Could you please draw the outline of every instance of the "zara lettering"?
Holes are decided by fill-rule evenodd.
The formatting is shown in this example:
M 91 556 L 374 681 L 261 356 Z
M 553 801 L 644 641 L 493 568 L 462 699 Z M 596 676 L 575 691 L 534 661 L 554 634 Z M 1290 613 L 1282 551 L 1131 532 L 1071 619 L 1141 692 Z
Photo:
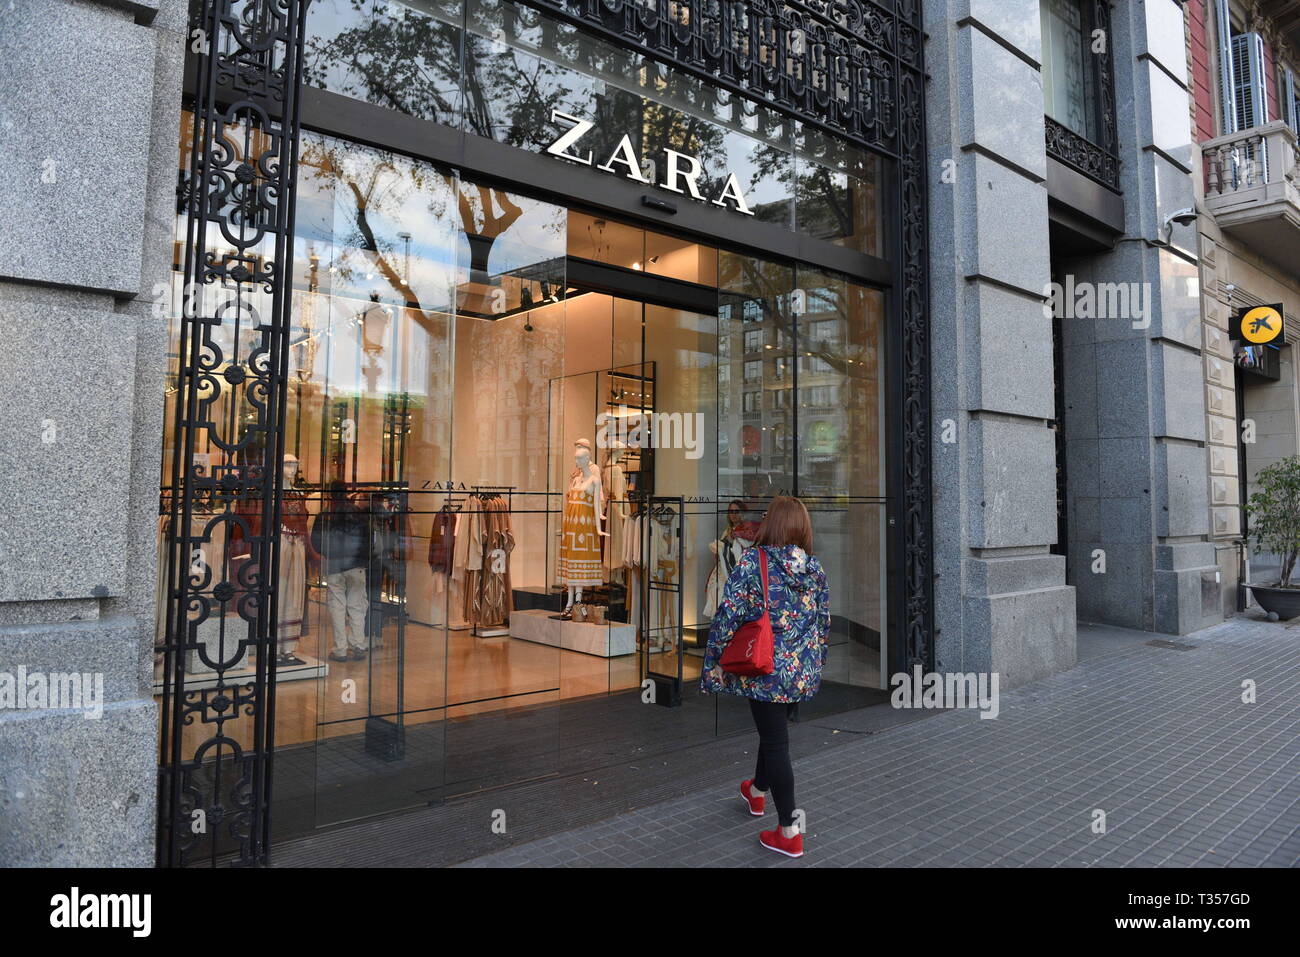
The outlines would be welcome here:
M 615 175 L 620 175 L 639 183 L 658 186 L 700 202 L 706 202 L 750 216 L 755 215 L 746 202 L 743 189 L 734 173 L 729 173 L 716 197 L 711 199 L 701 194 L 699 183 L 703 168 L 697 158 L 668 148 L 663 149 L 666 158 L 663 181 L 655 184 L 646 176 L 629 134 L 624 134 L 604 162 L 596 166 L 592 151 L 580 152 L 574 149 L 579 142 L 594 126 L 593 122 L 575 117 L 554 109 L 550 117 L 553 123 L 569 126 L 546 150 L 548 154 Z

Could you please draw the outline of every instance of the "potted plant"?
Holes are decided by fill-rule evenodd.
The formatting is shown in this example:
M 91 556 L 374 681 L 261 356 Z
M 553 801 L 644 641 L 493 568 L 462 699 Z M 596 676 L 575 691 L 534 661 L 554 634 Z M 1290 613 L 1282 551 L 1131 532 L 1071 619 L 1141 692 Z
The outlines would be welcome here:
M 1279 619 L 1286 620 L 1300 616 L 1300 587 L 1292 585 L 1291 580 L 1300 551 L 1300 456 L 1290 456 L 1261 470 L 1256 479 L 1258 490 L 1251 495 L 1246 507 L 1249 523 L 1249 538 L 1261 549 L 1276 555 L 1281 561 L 1279 580 L 1274 584 L 1247 583 L 1256 600 L 1265 611 L 1276 614 Z

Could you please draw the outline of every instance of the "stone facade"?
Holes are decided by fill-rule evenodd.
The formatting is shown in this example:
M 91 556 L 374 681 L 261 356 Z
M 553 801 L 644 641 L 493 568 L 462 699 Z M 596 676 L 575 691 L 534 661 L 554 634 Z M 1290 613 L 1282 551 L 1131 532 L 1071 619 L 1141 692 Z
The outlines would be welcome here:
M 1205 359 L 1204 382 L 1207 425 L 1210 529 L 1222 581 L 1224 614 L 1229 614 L 1251 602 L 1248 594 L 1238 594 L 1237 576 L 1264 582 L 1277 565 L 1273 556 L 1253 554 L 1243 538 L 1247 530 L 1241 507 L 1253 491 L 1254 478 L 1262 468 L 1300 452 L 1300 393 L 1295 364 L 1295 343 L 1300 340 L 1300 265 L 1285 252 L 1300 241 L 1300 209 L 1292 199 L 1291 223 L 1276 218 L 1269 228 L 1243 235 L 1222 226 L 1207 196 L 1215 149 L 1194 149 L 1192 158 L 1198 217 L 1197 259 Z M 1198 142 L 1208 144 L 1230 135 L 1225 124 L 1219 61 L 1221 42 L 1214 1 L 1196 0 L 1188 4 L 1187 60 L 1191 77 L 1192 116 Z M 1286 135 L 1286 102 L 1281 88 L 1285 70 L 1300 73 L 1300 55 L 1295 46 L 1298 31 L 1285 32 L 1264 5 L 1233 1 L 1227 6 L 1232 27 L 1261 35 L 1270 82 L 1276 73 L 1279 89 L 1267 91 L 1264 107 L 1275 148 Z M 1243 309 L 1279 302 L 1284 308 L 1287 344 L 1277 354 L 1278 378 L 1272 381 L 1235 369 L 1235 349 L 1229 333 L 1232 316 Z M 1296 175 L 1275 168 L 1266 175 L 1271 182 Z
M 0 352 L 0 385 L 10 409 L 0 426 L 0 672 L 101 674 L 104 692 L 103 717 L 92 720 L 71 710 L 0 710 L 0 865 L 149 865 L 154 860 L 157 712 L 151 693 L 155 605 L 157 502 L 171 252 L 175 210 L 176 152 L 185 23 L 185 0 L 30 0 L 0 28 L 0 55 L 6 64 L 6 93 L 0 123 L 0 333 L 9 346 Z
M 1193 207 L 1192 156 L 1184 12 L 1174 0 L 1114 5 L 1110 41 L 1115 67 L 1117 128 L 1124 204 L 1124 232 L 1110 253 L 1058 259 L 1057 270 L 1096 288 L 1117 283 L 1141 290 L 1145 309 L 1087 319 L 1071 318 L 1062 322 L 1067 492 L 1071 581 L 1078 587 L 1080 619 L 1180 635 L 1221 621 L 1218 569 L 1208 536 L 1205 415 L 1202 376 L 1203 358 L 1196 280 L 1194 227 L 1170 222 L 1170 216 Z
M 1049 235 L 1038 0 L 937 0 L 926 4 L 931 217 L 936 601 L 936 668 L 942 671 L 998 671 L 1005 686 L 1020 684 L 1075 665 L 1075 593 L 1065 580 L 1065 558 L 1050 553 L 1056 538 L 1055 454 L 1052 325 L 1042 306 L 1049 277 Z

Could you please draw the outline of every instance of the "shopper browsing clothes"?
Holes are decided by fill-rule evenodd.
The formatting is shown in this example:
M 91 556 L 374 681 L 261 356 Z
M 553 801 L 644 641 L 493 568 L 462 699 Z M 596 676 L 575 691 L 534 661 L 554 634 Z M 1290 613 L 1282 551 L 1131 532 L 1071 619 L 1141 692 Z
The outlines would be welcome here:
M 795 823 L 794 779 L 789 753 L 788 722 L 794 704 L 812 698 L 818 690 L 828 651 L 830 616 L 827 578 L 817 558 L 812 555 L 813 536 L 809 514 L 798 498 L 775 497 L 756 533 L 756 547 L 747 550 L 726 581 L 720 605 L 713 621 L 703 666 L 701 692 L 735 694 L 747 698 L 760 740 L 754 779 L 741 782 L 740 792 L 752 816 L 763 816 L 769 790 L 777 804 L 778 828 L 759 833 L 762 846 L 794 858 L 803 856 L 803 837 Z
M 348 499 L 346 483 L 336 480 L 331 482 L 322 511 L 315 519 L 311 534 L 312 545 L 320 554 L 327 587 L 327 599 L 333 628 L 333 649 L 329 657 L 336 661 L 364 660 L 368 648 L 365 627 L 368 604 L 367 570 L 370 547 L 369 517 Z

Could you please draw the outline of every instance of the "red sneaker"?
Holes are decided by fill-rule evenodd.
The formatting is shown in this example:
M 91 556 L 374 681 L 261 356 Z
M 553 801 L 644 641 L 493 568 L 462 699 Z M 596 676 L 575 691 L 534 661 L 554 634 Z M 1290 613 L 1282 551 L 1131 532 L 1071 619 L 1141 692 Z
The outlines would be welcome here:
M 761 832 L 759 836 L 760 843 L 766 848 L 796 859 L 804 854 L 802 834 L 798 833 L 793 837 L 789 838 L 782 836 L 779 826 L 776 830 Z
M 751 780 L 746 780 L 742 782 L 740 789 L 742 798 L 748 806 L 751 816 L 763 816 L 765 812 L 765 797 L 756 798 L 750 797 L 750 790 Z

